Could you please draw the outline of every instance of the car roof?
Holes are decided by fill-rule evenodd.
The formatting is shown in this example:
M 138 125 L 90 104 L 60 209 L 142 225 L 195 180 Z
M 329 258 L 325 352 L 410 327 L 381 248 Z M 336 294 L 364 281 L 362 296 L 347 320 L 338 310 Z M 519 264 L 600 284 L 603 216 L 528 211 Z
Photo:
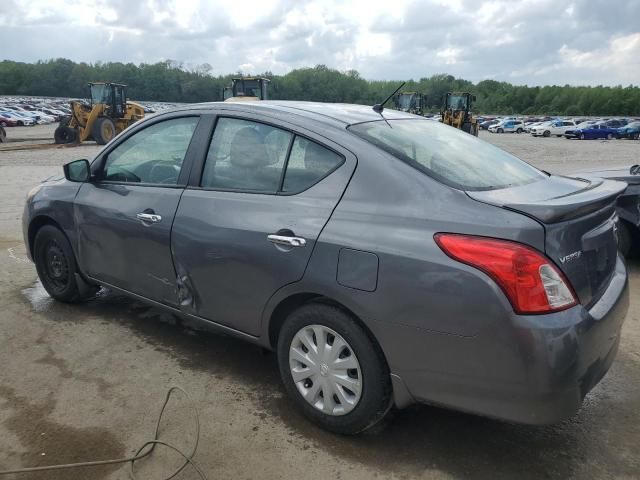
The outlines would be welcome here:
M 382 116 L 374 111 L 372 106 L 351 104 L 293 101 L 253 101 L 251 102 L 216 102 L 193 104 L 163 111 L 162 113 L 197 109 L 197 110 L 220 109 L 268 114 L 269 112 L 276 113 L 287 113 L 334 125 L 343 126 L 372 121 L 383 120 Z M 385 119 L 425 119 L 420 116 L 390 109 L 384 109 L 382 113 Z

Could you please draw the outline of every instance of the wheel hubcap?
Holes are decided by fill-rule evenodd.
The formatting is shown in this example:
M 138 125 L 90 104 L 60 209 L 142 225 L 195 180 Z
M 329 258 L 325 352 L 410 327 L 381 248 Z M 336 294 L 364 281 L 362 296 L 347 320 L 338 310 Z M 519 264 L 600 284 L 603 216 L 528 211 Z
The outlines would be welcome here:
M 47 275 L 51 283 L 58 288 L 64 288 L 66 285 L 68 277 L 68 266 L 66 258 L 63 251 L 56 242 L 52 241 L 47 246 L 45 252 L 45 262 Z
M 326 414 L 334 416 L 344 415 L 352 411 L 359 402 L 362 392 L 362 379 L 361 368 L 353 350 L 343 337 L 328 327 L 317 325 L 310 325 L 297 332 L 291 343 L 289 354 L 290 373 L 299 392 L 310 405 Z

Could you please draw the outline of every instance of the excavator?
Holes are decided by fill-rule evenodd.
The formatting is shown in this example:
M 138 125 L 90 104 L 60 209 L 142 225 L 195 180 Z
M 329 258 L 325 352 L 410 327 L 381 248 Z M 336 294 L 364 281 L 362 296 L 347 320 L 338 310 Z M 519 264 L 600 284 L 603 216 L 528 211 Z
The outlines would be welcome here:
M 462 130 L 477 137 L 479 132 L 479 127 L 477 119 L 473 117 L 471 110 L 473 102 L 476 101 L 476 96 L 466 92 L 449 92 L 445 94 L 441 115 L 441 123 L 449 125 Z
M 262 77 L 243 77 L 233 78 L 231 85 L 223 88 L 223 97 L 224 101 L 235 102 L 266 100 L 268 99 L 268 85 L 270 81 L 269 79 Z
M 395 108 L 398 110 L 419 115 L 423 115 L 426 103 L 426 97 L 421 93 L 404 91 L 406 92 L 401 92 L 394 97 Z
M 107 82 L 93 82 L 88 84 L 90 95 L 89 103 L 78 101 L 71 101 L 70 106 L 72 114 L 63 118 L 54 132 L 54 139 L 56 144 L 66 144 L 79 143 L 89 140 L 93 140 L 100 145 L 104 145 L 129 126 L 144 117 L 144 109 L 142 105 L 126 100 L 126 85 Z

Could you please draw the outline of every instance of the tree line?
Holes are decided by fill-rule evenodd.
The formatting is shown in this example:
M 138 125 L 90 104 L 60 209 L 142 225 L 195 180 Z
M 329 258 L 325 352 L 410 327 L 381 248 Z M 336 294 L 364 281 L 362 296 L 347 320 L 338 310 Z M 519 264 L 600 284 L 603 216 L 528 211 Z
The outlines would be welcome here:
M 128 84 L 128 98 L 144 101 L 188 102 L 221 101 L 223 87 L 229 85 L 232 78 L 240 73 L 216 76 L 211 74 L 212 66 L 205 64 L 190 68 L 172 60 L 150 64 L 139 64 L 114 62 L 80 63 L 63 58 L 32 63 L 25 63 L 6 60 L 0 62 L 0 95 L 61 96 L 79 98 L 87 98 L 87 83 L 91 81 L 110 81 Z M 489 114 L 562 115 L 625 115 L 640 116 L 640 88 L 635 86 L 537 86 L 531 87 L 490 80 L 486 80 L 476 83 L 446 74 L 438 74 L 416 80 L 408 80 L 402 90 L 425 93 L 428 110 L 435 112 L 439 110 L 445 93 L 449 91 L 467 91 L 477 95 L 474 111 Z M 296 69 L 284 75 L 275 75 L 268 71 L 260 75 L 270 78 L 270 98 L 277 99 L 356 103 L 372 105 L 383 100 L 399 85 L 399 81 L 375 81 L 363 79 L 356 70 L 343 72 L 320 65 L 310 68 Z

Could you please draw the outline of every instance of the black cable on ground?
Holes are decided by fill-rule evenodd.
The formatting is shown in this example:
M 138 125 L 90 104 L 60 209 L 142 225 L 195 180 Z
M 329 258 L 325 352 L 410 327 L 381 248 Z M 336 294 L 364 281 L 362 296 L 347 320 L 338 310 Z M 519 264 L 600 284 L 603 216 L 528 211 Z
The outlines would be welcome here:
M 131 476 L 134 480 L 137 478 L 135 474 L 134 467 L 135 462 L 150 455 L 157 446 L 167 447 L 182 456 L 184 460 L 180 467 L 169 476 L 164 477 L 158 480 L 169 480 L 173 478 L 177 475 L 188 465 L 192 466 L 202 480 L 207 480 L 207 477 L 193 459 L 196 453 L 198 447 L 200 435 L 200 424 L 198 412 L 193 401 L 185 390 L 180 387 L 174 386 L 168 390 L 157 420 L 153 439 L 146 442 L 140 447 L 134 456 L 125 458 L 106 460 L 36 467 L 16 469 L 0 471 L 0 476 L 15 474 L 42 472 L 56 470 L 91 467 L 107 465 L 130 463 L 130 472 Z M 193 447 L 190 454 L 186 454 L 175 446 L 166 442 L 159 440 L 159 430 L 165 409 L 174 391 L 180 391 L 186 398 L 190 404 L 194 419 L 195 427 L 195 439 Z

